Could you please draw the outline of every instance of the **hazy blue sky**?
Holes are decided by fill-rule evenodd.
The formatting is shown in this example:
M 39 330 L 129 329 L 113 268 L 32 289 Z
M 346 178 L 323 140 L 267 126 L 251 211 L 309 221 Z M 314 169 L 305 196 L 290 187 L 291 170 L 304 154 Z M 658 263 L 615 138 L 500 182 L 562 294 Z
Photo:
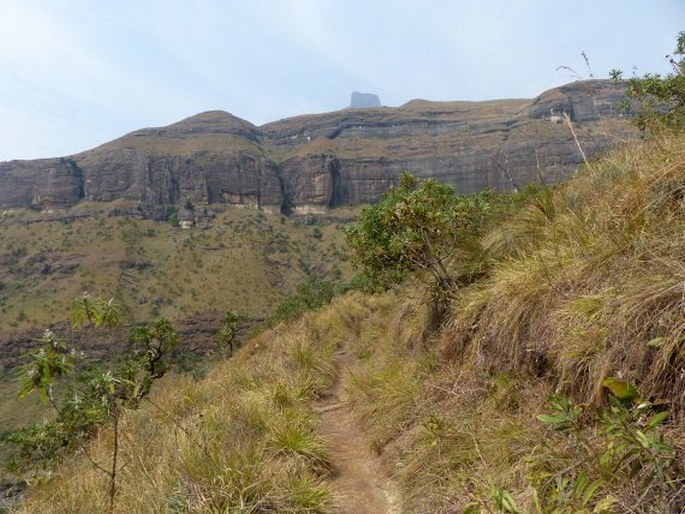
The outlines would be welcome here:
M 685 2 L 681 0 L 494 0 L 490 1 L 410 0 L 0 0 L 0 160 L 60 156 L 81 151 L 142 127 L 165 125 L 205 110 L 222 109 L 258 124 L 298 114 L 336 110 L 348 105 L 352 90 L 377 93 L 385 105 L 397 106 L 417 97 L 433 100 L 472 100 L 509 97 L 533 97 L 547 89 L 573 80 L 569 72 L 555 70 L 561 65 L 573 67 L 584 79 L 589 73 L 580 54 L 586 52 L 595 76 L 605 78 L 610 68 L 622 68 L 626 74 L 669 71 L 664 56 L 673 49 L 677 32 L 685 29 Z

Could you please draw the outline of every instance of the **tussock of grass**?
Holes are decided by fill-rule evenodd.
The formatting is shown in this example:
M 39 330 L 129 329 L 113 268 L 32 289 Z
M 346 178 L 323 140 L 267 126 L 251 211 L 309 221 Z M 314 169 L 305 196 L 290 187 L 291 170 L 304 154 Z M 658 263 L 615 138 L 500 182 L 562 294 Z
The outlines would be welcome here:
M 616 151 L 593 164 L 592 169 L 557 191 L 541 197 L 512 221 L 486 237 L 486 245 L 497 260 L 487 281 L 463 292 L 454 304 L 451 326 L 442 336 L 443 347 L 449 356 L 467 356 L 498 369 L 512 370 L 525 368 L 559 378 L 558 389 L 574 395 L 579 401 L 597 403 L 602 399 L 601 381 L 610 374 L 635 382 L 646 397 L 672 399 L 677 410 L 685 409 L 685 383 L 681 375 L 685 365 L 682 344 L 684 331 L 685 227 L 685 142 L 681 137 Z M 647 344 L 657 338 L 659 345 Z

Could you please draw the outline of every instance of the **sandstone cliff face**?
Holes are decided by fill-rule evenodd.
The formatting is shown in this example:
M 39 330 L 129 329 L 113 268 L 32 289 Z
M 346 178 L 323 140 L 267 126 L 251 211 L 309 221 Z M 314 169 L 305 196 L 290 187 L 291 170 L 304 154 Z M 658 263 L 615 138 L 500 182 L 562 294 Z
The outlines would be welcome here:
M 176 155 L 153 155 L 137 150 L 125 148 L 113 150 L 89 156 L 76 161 L 84 176 L 84 197 L 89 200 L 106 201 L 123 198 L 156 204 L 176 204 L 186 199 L 201 203 L 224 203 L 273 209 L 279 210 L 282 203 L 281 188 L 276 165 L 267 159 L 240 151 L 227 154 L 202 151 L 184 157 Z
M 14 161 L 0 163 L 0 207 L 12 207 L 16 206 L 29 207 L 66 207 L 74 204 L 83 198 L 83 178 L 80 170 L 70 159 L 42 159 L 30 161 Z
M 336 191 L 339 187 L 339 175 L 340 163 L 335 155 L 323 153 L 299 157 L 295 156 L 283 161 L 280 167 L 284 188 L 284 212 L 300 214 L 316 214 L 326 212 L 329 208 L 334 206 Z
M 147 129 L 135 132 L 113 142 L 72 157 L 76 165 L 82 172 L 84 185 L 84 197 L 89 200 L 104 201 L 122 198 L 153 204 L 172 205 L 187 200 L 199 203 L 225 203 L 280 211 L 283 199 L 277 165 L 265 156 L 260 144 L 258 129 L 245 121 L 220 111 L 210 111 L 161 129 Z
M 210 111 L 162 128 L 140 130 L 95 149 L 65 158 L 0 163 L 0 208 L 27 206 L 38 208 L 70 206 L 82 199 L 104 201 L 124 198 L 150 205 L 177 205 L 189 199 L 194 203 L 225 203 L 293 213 L 320 213 L 337 206 L 374 202 L 405 170 L 421 177 L 432 177 L 455 186 L 458 191 L 469 193 L 485 188 L 509 190 L 534 181 L 556 182 L 570 177 L 583 159 L 562 117 L 565 112 L 573 121 L 577 137 L 589 157 L 635 134 L 629 123 L 619 116 L 618 106 L 623 97 L 624 85 L 606 81 L 584 81 L 549 90 L 533 100 L 504 100 L 481 102 L 432 102 L 416 100 L 397 108 L 348 109 L 330 113 L 290 118 L 258 127 L 222 111 Z

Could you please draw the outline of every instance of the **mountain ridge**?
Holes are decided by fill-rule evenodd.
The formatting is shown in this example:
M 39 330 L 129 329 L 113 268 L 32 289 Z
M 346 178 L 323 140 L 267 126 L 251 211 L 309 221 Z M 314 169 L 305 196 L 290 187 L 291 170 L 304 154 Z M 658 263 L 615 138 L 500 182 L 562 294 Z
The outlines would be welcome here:
M 470 193 L 483 189 L 510 190 L 535 181 L 556 182 L 569 178 L 583 160 L 567 127 L 560 123 L 563 112 L 575 123 L 576 136 L 589 157 L 633 136 L 636 130 L 620 117 L 619 106 L 624 97 L 624 83 L 594 80 L 571 83 L 545 92 L 533 99 L 438 102 L 415 99 L 399 107 L 350 109 L 292 117 L 258 126 L 221 110 L 206 111 L 163 127 L 140 129 L 86 151 L 59 158 L 0 162 L 0 208 L 25 207 L 48 209 L 72 206 L 82 200 L 109 201 L 121 198 L 170 208 L 183 202 L 232 204 L 285 213 L 322 213 L 339 206 L 374 202 L 405 171 L 447 182 L 461 192 Z

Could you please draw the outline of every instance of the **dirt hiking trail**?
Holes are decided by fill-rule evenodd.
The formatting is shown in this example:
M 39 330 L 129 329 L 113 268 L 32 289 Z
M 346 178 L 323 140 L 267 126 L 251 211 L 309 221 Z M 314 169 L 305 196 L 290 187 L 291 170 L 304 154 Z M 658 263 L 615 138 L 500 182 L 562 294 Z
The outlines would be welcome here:
M 350 377 L 349 370 L 354 362 L 354 357 L 344 348 L 336 353 L 336 379 L 327 396 L 315 404 L 315 410 L 321 418 L 320 432 L 327 440 L 332 453 L 336 474 L 334 490 L 337 512 L 344 514 L 395 514 L 400 512 L 397 506 L 397 494 L 393 485 L 381 469 L 379 460 L 369 449 L 363 436 L 346 404 L 345 386 Z

